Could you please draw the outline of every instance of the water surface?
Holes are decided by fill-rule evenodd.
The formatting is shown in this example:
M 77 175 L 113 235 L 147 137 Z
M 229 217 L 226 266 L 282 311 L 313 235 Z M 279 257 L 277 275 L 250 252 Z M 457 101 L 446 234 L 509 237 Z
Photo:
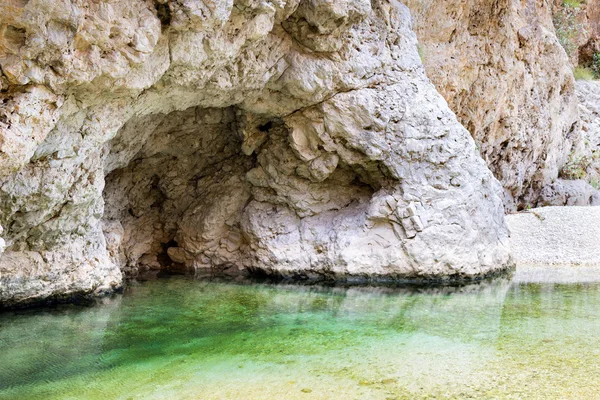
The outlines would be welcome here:
M 467 398 L 598 398 L 600 390 L 600 284 L 594 281 L 582 283 L 527 282 L 505 279 L 457 288 L 375 288 L 225 283 L 176 277 L 135 284 L 123 294 L 105 299 L 92 307 L 64 306 L 33 310 L 0 313 L 0 399 L 326 399 Z

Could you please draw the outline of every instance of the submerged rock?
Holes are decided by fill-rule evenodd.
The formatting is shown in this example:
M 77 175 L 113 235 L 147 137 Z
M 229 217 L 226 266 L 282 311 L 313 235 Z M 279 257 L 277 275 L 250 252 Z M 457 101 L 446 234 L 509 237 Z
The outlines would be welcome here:
M 477 152 L 474 141 L 427 78 L 422 67 L 408 9 L 399 2 L 255 1 L 204 2 L 198 1 L 124 1 L 71 3 L 42 0 L 1 5 L 0 22 L 8 27 L 0 38 L 2 77 L 0 184 L 0 224 L 5 227 L 6 252 L 0 259 L 0 301 L 3 305 L 75 293 L 99 293 L 120 286 L 123 272 L 132 273 L 139 269 L 186 268 L 240 269 L 287 276 L 422 278 L 479 277 L 511 266 L 501 199 L 502 189 Z

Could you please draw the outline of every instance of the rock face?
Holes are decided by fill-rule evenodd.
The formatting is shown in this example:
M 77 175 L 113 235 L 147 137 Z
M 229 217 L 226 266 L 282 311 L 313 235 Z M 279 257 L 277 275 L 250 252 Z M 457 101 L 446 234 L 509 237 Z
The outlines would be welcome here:
M 141 268 L 239 268 L 275 275 L 384 278 L 474 278 L 510 267 L 500 187 L 476 151 L 473 140 L 426 77 L 420 61 L 407 7 L 395 1 L 179 1 L 10 1 L 0 6 L 0 39 L 1 87 L 0 220 L 7 249 L 0 259 L 0 303 L 7 305 L 44 297 L 111 290 L 121 285 L 121 270 L 132 273 Z
M 581 122 L 581 135 L 583 138 L 583 146 L 574 156 L 571 164 L 565 172 L 576 174 L 578 178 L 584 179 L 596 189 L 600 189 L 600 82 L 596 81 L 577 81 L 576 85 L 576 89 L 579 101 L 579 107 Z
M 585 34 L 583 43 L 578 43 L 579 45 L 577 55 L 577 63 L 583 65 L 590 65 L 594 60 L 594 54 L 600 53 L 600 3 L 593 1 L 589 1 L 583 4 L 582 21 Z
M 505 204 L 508 211 L 537 204 L 545 187 L 554 183 L 573 149 L 579 142 L 577 125 L 578 117 L 573 75 L 569 61 L 554 32 L 551 1 L 491 0 L 406 0 L 415 20 L 415 29 L 421 47 L 420 51 L 429 77 L 457 115 L 459 120 L 471 133 L 478 145 L 481 155 L 505 189 Z

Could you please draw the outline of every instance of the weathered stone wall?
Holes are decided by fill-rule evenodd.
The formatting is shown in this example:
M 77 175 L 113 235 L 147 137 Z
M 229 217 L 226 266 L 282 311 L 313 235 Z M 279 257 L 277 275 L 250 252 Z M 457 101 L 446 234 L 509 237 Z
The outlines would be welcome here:
M 582 16 L 586 37 L 579 45 L 577 63 L 584 65 L 594 62 L 593 61 L 594 54 L 600 53 L 600 2 L 589 0 L 582 3 L 583 11 Z
M 593 57 L 594 53 L 600 53 L 600 2 L 593 0 L 583 0 L 566 2 L 562 0 L 553 0 L 552 5 L 553 18 L 558 37 L 570 58 L 571 62 L 574 66 L 590 66 L 593 61 Z
M 568 162 L 570 153 L 581 143 L 578 127 L 577 100 L 574 89 L 574 79 L 569 61 L 556 36 L 552 20 L 552 1 L 508 0 L 471 0 L 458 2 L 450 0 L 407 0 L 415 21 L 415 28 L 421 47 L 420 51 L 429 77 L 477 142 L 481 155 L 505 189 L 505 205 L 508 210 L 536 205 L 540 202 L 542 191 L 555 182 L 562 167 Z
M 581 134 L 583 138 L 583 148 L 575 155 L 572 166 L 575 172 L 582 179 L 584 179 L 597 189 L 600 189 L 600 82 L 596 81 L 577 81 L 576 85 L 576 89 L 579 101 L 579 107 L 581 122 Z
M 476 151 L 473 140 L 426 77 L 419 57 L 407 7 L 396 1 L 179 1 L 16 1 L 0 4 L 1 123 L 0 166 L 0 220 L 7 249 L 0 259 L 0 303 L 5 305 L 46 297 L 110 290 L 121 285 L 121 272 L 145 268 L 239 268 L 287 276 L 309 276 L 385 278 L 473 278 L 510 267 L 500 187 Z

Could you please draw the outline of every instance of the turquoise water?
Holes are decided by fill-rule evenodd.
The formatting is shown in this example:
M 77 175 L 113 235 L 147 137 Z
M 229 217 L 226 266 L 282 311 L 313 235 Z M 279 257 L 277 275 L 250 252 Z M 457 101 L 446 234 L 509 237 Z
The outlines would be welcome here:
M 375 288 L 223 283 L 172 277 L 133 285 L 122 295 L 107 298 L 92 306 L 59 306 L 43 309 L 0 313 L 0 399 L 333 399 L 462 398 L 600 398 L 600 284 L 594 282 L 581 284 L 519 283 L 506 279 L 456 288 Z

